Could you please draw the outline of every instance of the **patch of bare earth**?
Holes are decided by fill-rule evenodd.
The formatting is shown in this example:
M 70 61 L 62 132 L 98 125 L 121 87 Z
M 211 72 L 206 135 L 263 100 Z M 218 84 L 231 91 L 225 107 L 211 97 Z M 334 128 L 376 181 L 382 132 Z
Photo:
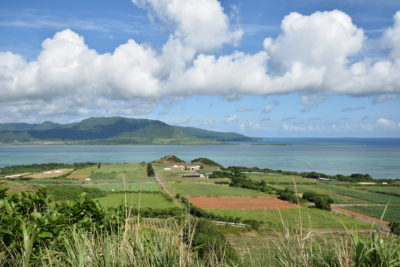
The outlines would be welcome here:
M 218 197 L 213 197 L 197 196 L 195 197 L 187 197 L 188 200 L 194 205 L 200 208 L 207 209 L 243 209 L 247 210 L 266 209 L 285 209 L 302 207 L 292 203 L 285 201 L 279 199 L 275 197 L 228 197 L 224 196 Z
M 45 171 L 40 173 L 36 173 L 26 176 L 28 178 L 53 178 L 61 176 L 69 173 L 73 171 L 73 169 L 57 169 L 59 170 Z

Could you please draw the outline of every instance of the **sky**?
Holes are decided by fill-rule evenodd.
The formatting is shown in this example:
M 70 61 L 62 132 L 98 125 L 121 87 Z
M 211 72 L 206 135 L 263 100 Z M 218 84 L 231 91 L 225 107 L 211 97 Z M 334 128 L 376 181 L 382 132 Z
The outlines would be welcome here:
M 173 125 L 190 126 L 219 131 L 232 131 L 259 137 L 400 137 L 400 0 L 220 0 L 120 0 L 116 1 L 94 0 L 0 0 L 0 122 L 25 122 L 36 123 L 51 121 L 62 123 L 78 121 L 89 117 L 110 116 L 156 119 Z

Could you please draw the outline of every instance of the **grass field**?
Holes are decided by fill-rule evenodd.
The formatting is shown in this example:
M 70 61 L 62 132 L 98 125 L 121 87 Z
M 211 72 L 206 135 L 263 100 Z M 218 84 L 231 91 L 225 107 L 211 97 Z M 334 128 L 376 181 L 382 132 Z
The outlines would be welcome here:
M 125 186 L 121 183 L 117 183 L 119 184 L 90 184 L 85 186 L 90 187 L 94 187 L 108 192 L 112 192 L 114 188 L 115 193 L 116 192 L 127 191 L 135 191 L 139 192 L 150 191 L 162 191 L 162 190 L 159 184 L 153 183 L 155 184 L 126 184 Z
M 79 179 L 83 179 L 91 176 L 91 174 L 98 168 L 95 166 L 91 166 L 89 167 L 78 169 L 72 172 L 68 177 L 68 178 Z
M 366 186 L 361 188 L 359 187 L 356 189 L 362 189 L 367 190 L 373 192 L 386 194 L 395 195 L 400 197 L 400 186 Z
M 333 190 L 338 194 L 339 194 L 368 201 L 373 203 L 382 204 L 390 203 L 393 204 L 400 204 L 400 197 L 393 196 L 385 194 L 370 192 L 371 191 L 358 190 L 350 188 L 341 187 L 335 186 L 330 186 L 326 188 L 330 188 Z
M 258 181 L 262 181 L 263 180 L 270 184 L 293 184 L 293 180 L 294 180 L 296 184 L 313 184 L 320 183 L 315 179 L 305 178 L 298 176 L 289 175 L 271 174 L 270 175 L 266 174 L 255 174 L 251 173 L 253 174 L 246 174 L 250 179 Z
M 384 212 L 385 208 L 385 206 L 352 206 L 348 207 L 343 207 L 346 209 L 364 214 L 373 217 L 380 219 L 382 216 Z M 396 222 L 400 223 L 400 205 L 389 205 L 384 215 L 383 220 L 392 222 Z
M 120 204 L 125 202 L 125 196 L 127 201 L 128 206 L 139 208 L 152 208 L 163 209 L 177 207 L 172 200 L 168 200 L 166 197 L 161 194 L 155 193 L 126 193 L 128 194 L 120 193 L 112 193 L 104 197 L 96 199 L 104 206 L 107 207 L 114 207 Z
M 145 164 L 144 166 L 140 164 L 104 164 L 100 166 L 102 167 L 96 169 L 94 173 L 121 173 L 126 172 L 124 173 L 129 173 L 129 177 L 147 177 L 146 168 Z
M 248 210 L 218 209 L 208 210 L 215 214 L 234 217 L 239 217 L 243 219 L 251 219 L 260 220 L 265 223 L 266 227 L 275 229 L 278 228 L 286 227 L 299 229 L 299 226 L 302 225 L 303 229 L 321 229 L 340 230 L 357 228 L 362 229 L 367 229 L 371 225 L 356 219 L 332 212 L 309 207 L 308 209 L 293 209 L 271 210 Z
M 222 185 L 204 184 L 167 184 L 168 187 L 174 195 L 178 193 L 185 196 L 268 196 L 268 194 L 261 192 L 242 188 L 232 187 Z
M 334 185 L 317 184 L 313 185 L 305 185 L 299 184 L 301 185 L 296 185 L 297 190 L 299 193 L 310 192 L 321 194 L 329 195 L 331 199 L 333 199 L 335 204 L 365 204 L 372 203 L 366 199 L 362 199 L 356 198 L 347 195 L 347 196 L 337 193 L 347 189 L 338 186 Z M 286 187 L 292 190 L 295 190 L 294 185 L 286 185 L 283 187 Z

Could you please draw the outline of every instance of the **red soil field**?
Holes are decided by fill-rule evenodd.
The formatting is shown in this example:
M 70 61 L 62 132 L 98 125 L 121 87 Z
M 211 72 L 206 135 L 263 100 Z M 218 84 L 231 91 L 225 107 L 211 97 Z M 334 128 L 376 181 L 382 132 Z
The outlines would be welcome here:
M 299 206 L 295 204 L 272 197 L 228 197 L 224 196 L 218 197 L 213 197 L 198 196 L 194 197 L 187 197 L 188 200 L 194 205 L 200 208 L 207 209 L 244 209 L 248 210 L 263 209 L 277 209 L 298 208 Z

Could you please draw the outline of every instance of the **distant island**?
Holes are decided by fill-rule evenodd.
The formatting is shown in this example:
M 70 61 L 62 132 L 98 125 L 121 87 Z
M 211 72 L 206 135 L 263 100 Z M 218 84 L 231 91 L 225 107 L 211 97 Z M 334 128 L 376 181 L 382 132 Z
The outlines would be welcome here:
M 258 139 L 232 132 L 219 132 L 190 127 L 173 126 L 158 120 L 140 119 L 120 117 L 93 117 L 75 123 L 61 124 L 47 121 L 39 124 L 19 123 L 4 123 L 0 124 L 0 143 L 5 144 L 72 144 L 95 145 L 143 144 L 168 144 L 172 145 L 176 144 L 189 145 L 226 144 L 230 142 L 247 141 L 254 141 Z

